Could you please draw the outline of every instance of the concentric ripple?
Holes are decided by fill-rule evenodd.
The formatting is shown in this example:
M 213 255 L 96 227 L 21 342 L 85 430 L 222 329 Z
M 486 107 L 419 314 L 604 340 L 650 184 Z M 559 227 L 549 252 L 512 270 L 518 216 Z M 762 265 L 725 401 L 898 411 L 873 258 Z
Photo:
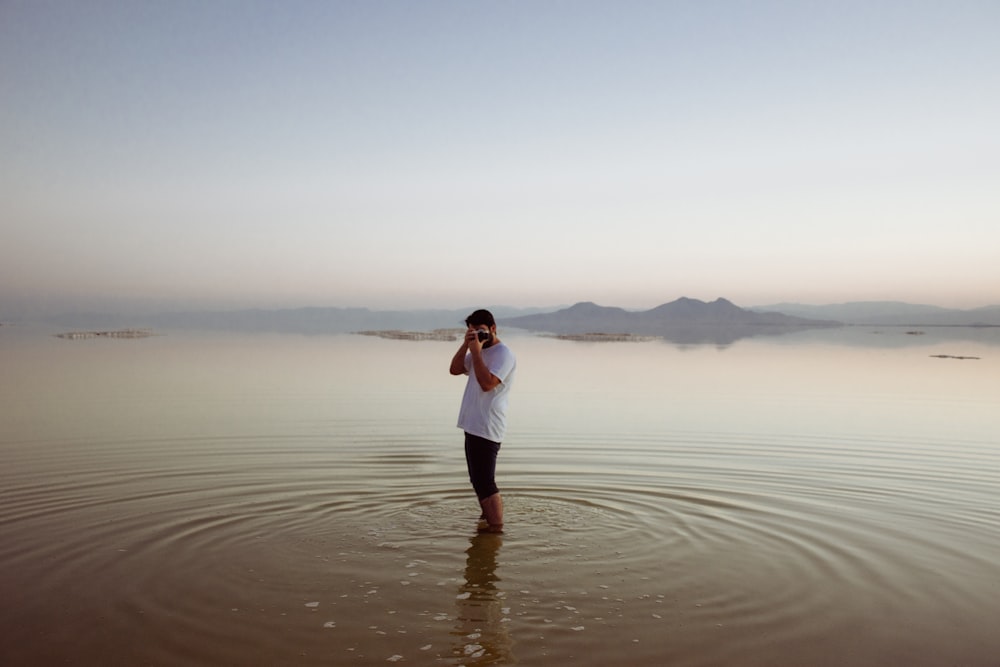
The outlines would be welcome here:
M 34 415 L 2 440 L 0 565 L 2 569 L 0 661 L 4 664 L 383 664 L 566 664 L 777 665 L 988 664 L 1000 651 L 993 628 L 1000 583 L 1000 504 L 1000 452 L 988 437 L 989 401 L 952 399 L 946 406 L 965 415 L 967 428 L 901 430 L 873 426 L 809 428 L 805 421 L 750 417 L 712 422 L 678 417 L 674 426 L 654 412 L 659 399 L 578 387 L 573 412 L 546 411 L 537 386 L 500 455 L 499 482 L 505 498 L 505 534 L 477 535 L 478 505 L 469 487 L 450 395 L 347 390 L 320 374 L 300 388 L 304 362 L 276 385 L 233 361 L 233 394 L 188 395 L 166 380 L 155 386 L 156 405 L 131 390 L 22 396 L 20 406 Z M 393 370 L 406 362 L 409 349 L 365 342 L 373 351 L 391 351 Z M 313 354 L 341 349 L 329 343 L 312 342 Z M 881 398 L 880 410 L 911 408 Z M 784 403 L 772 391 L 756 404 Z M 262 386 L 245 390 L 248 376 Z
M 605 440 L 578 436 L 570 444 L 537 434 L 530 438 L 546 456 L 512 448 L 502 453 L 507 529 L 492 565 L 506 630 L 521 637 L 528 651 L 571 659 L 560 633 L 586 633 L 589 659 L 626 650 L 635 655 L 652 642 L 658 655 L 693 664 L 724 664 L 748 650 L 767 655 L 773 645 L 795 646 L 799 656 L 831 633 L 851 633 L 860 622 L 898 614 L 933 629 L 933 615 L 991 608 L 996 590 L 984 585 L 997 571 L 988 550 L 996 536 L 956 546 L 954 517 L 975 514 L 953 498 L 942 506 L 963 464 L 923 468 L 923 506 L 891 502 L 913 486 L 892 486 L 901 469 L 919 474 L 913 459 L 853 465 L 852 452 L 879 443 L 793 442 L 738 441 L 720 434 L 695 441 L 683 436 Z M 461 546 L 474 538 L 475 500 L 462 480 L 464 462 L 429 438 L 378 446 L 373 440 L 351 453 L 300 435 L 104 444 L 67 442 L 61 462 L 68 468 L 61 481 L 44 485 L 28 477 L 5 492 L 3 563 L 32 580 L 37 598 L 18 600 L 22 611 L 42 615 L 38 600 L 57 594 L 82 616 L 101 597 L 113 599 L 108 623 L 124 632 L 142 619 L 170 619 L 171 632 L 157 632 L 129 650 L 169 658 L 197 646 L 197 662 L 245 660 L 245 648 L 233 648 L 233 640 L 294 619 L 286 631 L 305 647 L 317 640 L 307 597 L 364 604 L 353 612 L 367 618 L 377 599 L 400 625 L 393 636 L 376 634 L 355 647 L 367 656 L 381 643 L 394 645 L 411 634 L 429 638 L 443 630 L 424 620 L 423 595 L 447 599 L 443 591 L 461 585 Z M 796 467 L 791 459 L 798 448 L 822 453 L 823 469 Z M 739 639 L 692 651 L 711 629 Z M 331 628 L 368 629 L 338 614 Z M 65 617 L 47 617 L 58 641 Z M 457 624 L 462 613 L 439 611 Z M 149 463 L 142 470 L 130 460 L 134 455 Z M 752 448 L 754 466 L 740 460 Z M 674 637 L 667 648 L 661 640 L 664 632 Z

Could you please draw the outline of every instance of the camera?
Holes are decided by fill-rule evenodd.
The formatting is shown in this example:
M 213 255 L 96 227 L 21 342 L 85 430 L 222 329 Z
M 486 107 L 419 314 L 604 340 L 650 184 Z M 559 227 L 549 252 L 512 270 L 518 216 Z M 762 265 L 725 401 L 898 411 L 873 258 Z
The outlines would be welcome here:
M 481 330 L 479 330 L 476 332 L 479 343 L 485 342 L 489 340 L 491 336 L 490 332 Z

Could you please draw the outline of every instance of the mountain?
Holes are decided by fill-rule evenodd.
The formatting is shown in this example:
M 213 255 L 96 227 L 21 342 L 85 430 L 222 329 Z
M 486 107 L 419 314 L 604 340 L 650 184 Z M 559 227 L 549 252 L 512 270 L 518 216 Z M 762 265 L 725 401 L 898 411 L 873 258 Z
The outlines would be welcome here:
M 831 322 L 818 323 L 805 318 L 796 317 L 774 312 L 757 312 L 741 308 L 722 297 L 709 303 L 694 299 L 681 298 L 640 314 L 644 322 L 656 326 L 666 326 L 682 324 L 717 325 L 739 324 L 795 326 L 820 324 L 824 326 L 832 324 Z
M 646 311 L 636 312 L 584 302 L 555 312 L 535 314 L 503 319 L 502 325 L 511 327 L 557 334 L 620 333 L 661 336 L 675 342 L 697 343 L 702 342 L 728 343 L 740 338 L 753 335 L 783 333 L 793 329 L 838 326 L 836 322 L 808 319 L 779 313 L 757 312 L 741 308 L 722 298 L 709 303 L 689 298 L 682 298 Z
M 75 313 L 63 314 L 42 319 L 41 323 L 68 329 L 151 328 L 157 330 L 200 330 L 310 334 L 330 334 L 379 329 L 431 330 L 441 328 L 464 328 L 464 319 L 477 308 L 470 307 L 459 310 L 376 311 L 365 308 L 310 307 L 289 309 L 250 309 L 226 311 L 205 311 L 171 312 L 142 315 L 129 315 L 106 313 Z M 498 319 L 534 313 L 547 309 L 521 309 L 503 306 L 488 306 Z
M 897 326 L 951 326 L 1000 325 L 1000 306 L 990 306 L 967 310 L 942 308 L 937 306 L 896 302 L 870 301 L 823 305 L 812 305 L 789 303 L 751 307 L 752 311 L 771 311 L 798 317 L 833 320 L 847 324 Z
M 554 333 L 636 333 L 637 313 L 627 311 L 621 308 L 600 306 L 592 302 L 582 302 L 555 312 L 534 314 L 502 319 L 502 325 L 511 327 L 537 331 L 548 331 Z

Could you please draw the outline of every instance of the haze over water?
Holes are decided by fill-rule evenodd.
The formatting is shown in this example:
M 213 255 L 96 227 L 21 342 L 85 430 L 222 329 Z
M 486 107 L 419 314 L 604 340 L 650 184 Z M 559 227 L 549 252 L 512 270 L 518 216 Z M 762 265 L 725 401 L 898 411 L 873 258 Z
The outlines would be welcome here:
M 0 662 L 6 664 L 399 664 L 993 665 L 1000 650 L 994 626 L 1000 590 L 1000 453 L 997 445 L 1000 363 L 998 329 L 927 329 L 924 335 L 864 327 L 742 340 L 728 346 L 575 342 L 500 331 L 520 359 L 507 439 L 501 450 L 498 479 L 508 505 L 504 536 L 476 536 L 478 509 L 467 482 L 455 418 L 462 386 L 446 369 L 457 343 L 392 341 L 360 336 L 224 335 L 175 331 L 139 340 L 61 340 L 47 331 L 2 327 L 0 336 L 6 380 L 0 384 L 0 522 L 5 536 L 0 546 Z

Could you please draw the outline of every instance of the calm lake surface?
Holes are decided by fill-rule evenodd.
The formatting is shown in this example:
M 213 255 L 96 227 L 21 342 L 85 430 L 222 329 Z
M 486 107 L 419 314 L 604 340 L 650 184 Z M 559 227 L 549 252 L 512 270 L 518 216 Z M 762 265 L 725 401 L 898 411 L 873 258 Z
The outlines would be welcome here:
M 998 665 L 1000 653 L 1000 329 L 850 329 L 741 340 L 726 347 L 639 343 L 579 343 L 501 330 L 520 362 L 497 477 L 506 501 L 506 534 L 476 536 L 478 506 L 466 479 L 461 434 L 454 426 L 464 380 L 447 375 L 456 343 L 395 341 L 359 336 L 230 335 L 175 332 L 140 340 L 70 340 L 9 326 L 0 328 L 0 626 L 0 664 L 7 665 L 508 665 Z

